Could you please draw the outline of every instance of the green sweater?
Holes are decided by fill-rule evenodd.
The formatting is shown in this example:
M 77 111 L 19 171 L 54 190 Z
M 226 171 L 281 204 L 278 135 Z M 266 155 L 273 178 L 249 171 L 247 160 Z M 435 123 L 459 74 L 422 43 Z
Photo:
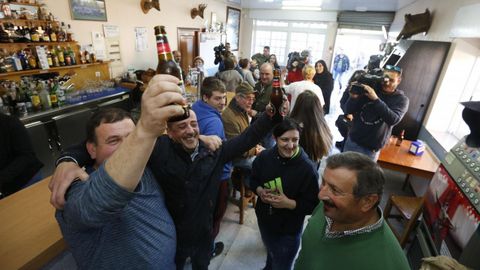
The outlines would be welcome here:
M 402 270 L 410 268 L 404 253 L 394 235 L 388 225 L 384 222 L 382 226 L 372 232 L 338 238 L 325 238 L 325 232 L 327 223 L 324 214 L 322 201 L 320 202 L 309 221 L 302 237 L 302 247 L 294 268 L 297 270 L 340 270 L 344 269 L 369 270 Z

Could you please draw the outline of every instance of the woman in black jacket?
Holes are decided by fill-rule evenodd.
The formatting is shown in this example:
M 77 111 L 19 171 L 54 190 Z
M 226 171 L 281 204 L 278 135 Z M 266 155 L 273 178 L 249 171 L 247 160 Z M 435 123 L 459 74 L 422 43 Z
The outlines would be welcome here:
M 315 63 L 315 65 L 316 73 L 313 79 L 314 83 L 319 86 L 322 91 L 324 102 L 325 100 L 324 109 L 324 114 L 328 114 L 330 109 L 330 99 L 334 86 L 334 82 L 332 74 L 329 72 L 326 64 L 324 60 L 320 60 Z
M 319 191 L 317 171 L 314 164 L 299 145 L 300 135 L 300 125 L 292 119 L 287 118 L 273 129 L 273 135 L 276 141 L 276 146 L 262 152 L 253 162 L 251 182 L 251 186 L 260 198 L 256 205 L 256 213 L 259 227 L 263 242 L 267 250 L 267 257 L 265 269 L 291 269 L 292 264 L 299 247 L 301 234 L 305 215 L 311 214 L 313 210 L 319 202 L 317 196 Z

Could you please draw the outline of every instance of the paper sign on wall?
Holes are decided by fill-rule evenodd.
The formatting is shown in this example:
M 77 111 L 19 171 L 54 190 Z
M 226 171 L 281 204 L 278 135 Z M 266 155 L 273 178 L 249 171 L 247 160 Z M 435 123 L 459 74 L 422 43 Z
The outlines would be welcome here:
M 135 27 L 136 47 L 136 51 L 141 52 L 141 51 L 145 51 L 148 47 L 148 41 L 147 32 L 147 28 L 145 27 Z
M 92 31 L 92 46 L 95 53 L 97 59 L 100 60 L 107 60 L 106 48 L 105 44 L 105 40 L 101 32 Z

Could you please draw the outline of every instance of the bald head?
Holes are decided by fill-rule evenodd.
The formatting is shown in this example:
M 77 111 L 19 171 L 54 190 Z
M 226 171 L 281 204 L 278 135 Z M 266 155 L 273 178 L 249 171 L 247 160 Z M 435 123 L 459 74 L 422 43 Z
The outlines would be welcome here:
M 267 85 L 272 83 L 273 79 L 273 66 L 269 63 L 265 63 L 261 65 L 260 70 L 260 80 L 263 85 Z

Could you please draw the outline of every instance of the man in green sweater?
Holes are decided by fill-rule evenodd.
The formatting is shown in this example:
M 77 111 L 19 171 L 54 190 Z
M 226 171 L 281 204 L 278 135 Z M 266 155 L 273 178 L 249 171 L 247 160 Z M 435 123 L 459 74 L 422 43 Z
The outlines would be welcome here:
M 344 269 L 393 270 L 399 270 L 410 269 L 404 253 L 391 230 L 383 219 L 382 211 L 378 206 L 381 199 L 385 179 L 382 171 L 377 164 L 363 154 L 351 152 L 346 152 L 328 157 L 319 196 L 320 202 L 316 208 L 303 234 L 301 250 L 295 265 L 295 269 L 302 270 L 333 269 L 340 270 Z

